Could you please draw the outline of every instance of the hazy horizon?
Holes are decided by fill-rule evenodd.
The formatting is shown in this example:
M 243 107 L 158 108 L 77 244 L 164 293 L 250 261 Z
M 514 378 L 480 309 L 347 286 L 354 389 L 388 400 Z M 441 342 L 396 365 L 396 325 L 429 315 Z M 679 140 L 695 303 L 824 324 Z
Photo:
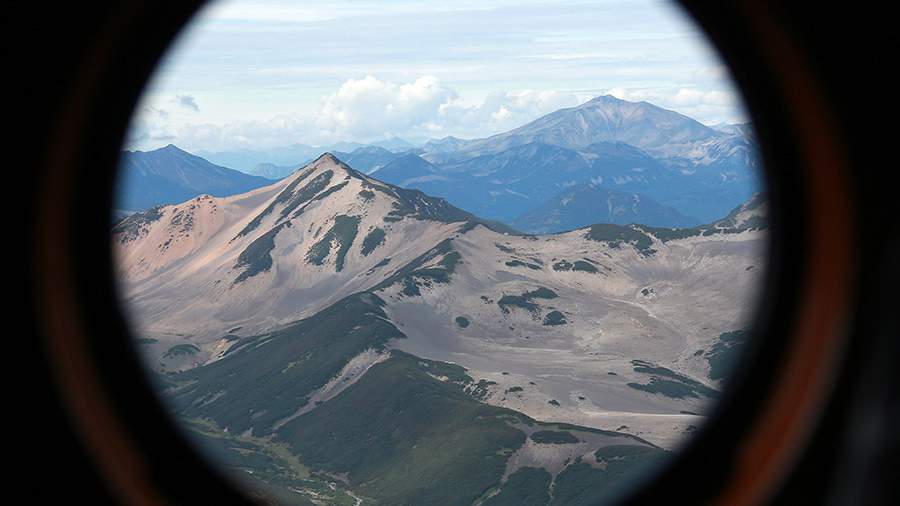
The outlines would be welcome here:
M 285 147 L 291 145 L 330 146 L 340 142 L 366 143 L 397 137 L 415 144 L 444 137 L 479 138 L 509 130 L 555 110 L 576 106 L 605 93 L 630 101 L 646 101 L 711 125 L 746 121 L 728 72 L 697 27 L 673 3 L 655 0 L 635 1 L 494 2 L 489 8 L 477 2 L 432 3 L 351 1 L 306 3 L 229 1 L 214 2 L 201 11 L 164 58 L 139 104 L 125 149 L 146 151 L 172 144 L 193 153 Z

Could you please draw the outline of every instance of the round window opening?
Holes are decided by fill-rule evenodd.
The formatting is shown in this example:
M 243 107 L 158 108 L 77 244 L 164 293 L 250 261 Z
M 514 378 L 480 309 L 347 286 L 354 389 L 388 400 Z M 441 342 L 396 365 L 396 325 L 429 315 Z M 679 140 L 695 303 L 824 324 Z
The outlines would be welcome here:
M 605 504 L 623 498 L 691 442 L 728 388 L 730 375 L 746 349 L 766 269 L 767 202 L 755 136 L 730 75 L 703 35 L 676 5 L 655 1 L 338 2 L 214 2 L 198 13 L 161 62 L 136 110 L 122 154 L 112 232 L 120 294 L 136 347 L 163 403 L 199 451 L 250 496 L 282 504 Z

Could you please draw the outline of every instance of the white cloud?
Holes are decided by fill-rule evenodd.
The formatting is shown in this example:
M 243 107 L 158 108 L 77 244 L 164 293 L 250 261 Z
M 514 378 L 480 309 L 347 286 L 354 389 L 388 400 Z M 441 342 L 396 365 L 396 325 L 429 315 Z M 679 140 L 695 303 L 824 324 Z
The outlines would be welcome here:
M 463 137 L 482 137 L 514 128 L 555 110 L 562 108 L 575 106 L 582 102 L 574 93 L 547 90 L 541 91 L 525 90 L 517 92 L 492 92 L 479 104 L 471 105 L 459 100 L 444 105 L 440 111 L 440 118 L 447 134 Z
M 153 106 L 140 106 L 132 120 L 126 145 L 126 149 L 153 149 L 171 143 L 190 151 L 210 150 L 220 151 L 244 148 L 270 148 L 304 141 L 316 134 L 314 127 L 308 119 L 298 118 L 282 115 L 271 117 L 263 121 L 244 121 L 216 123 L 197 121 L 197 111 L 179 100 L 182 96 L 155 99 L 155 103 L 176 104 L 174 109 L 164 109 Z
M 426 75 L 408 83 L 394 83 L 380 80 L 370 75 L 362 79 L 348 79 L 337 92 L 324 98 L 315 122 L 322 132 L 335 139 L 363 141 L 392 136 L 419 138 L 423 136 L 444 135 L 475 137 L 491 134 L 514 127 L 560 108 L 577 105 L 579 101 L 575 94 L 550 91 L 493 92 L 480 103 L 471 104 L 459 98 L 459 94 L 432 75 Z
M 616 88 L 585 94 L 546 90 L 501 91 L 489 93 L 478 102 L 464 100 L 459 92 L 433 75 L 424 75 L 407 82 L 393 82 L 368 75 L 362 78 L 345 80 L 335 92 L 322 97 L 317 112 L 305 115 L 277 115 L 261 119 L 216 122 L 212 121 L 197 122 L 199 107 L 191 95 L 172 95 L 155 99 L 152 104 L 177 104 L 175 108 L 165 109 L 152 105 L 142 107 L 134 120 L 129 146 L 138 149 L 151 149 L 170 142 L 192 151 L 221 151 L 245 148 L 266 149 L 298 143 L 317 145 L 325 145 L 341 141 L 369 142 L 395 136 L 419 141 L 450 135 L 466 138 L 484 137 L 512 129 L 558 109 L 575 106 L 603 92 L 631 101 L 646 101 L 711 124 L 724 117 L 739 122 L 742 117 L 733 117 L 733 111 L 740 106 L 736 96 L 727 91 L 694 87 L 638 88 Z
M 316 120 L 316 126 L 337 138 L 360 139 L 374 138 L 405 133 L 412 129 L 434 121 L 442 106 L 457 98 L 456 92 L 445 86 L 435 76 L 423 76 L 410 83 L 400 84 L 382 81 L 370 75 L 362 79 L 348 79 L 335 94 L 325 97 Z
M 142 106 L 133 121 L 129 147 L 137 149 L 151 149 L 171 141 L 188 150 L 218 151 L 245 148 L 264 149 L 298 143 L 320 145 L 343 141 L 367 142 L 395 136 L 416 140 L 451 135 L 470 138 L 486 136 L 513 128 L 560 108 L 578 105 L 582 100 L 572 93 L 547 90 L 534 90 L 494 92 L 475 104 L 461 99 L 459 93 L 432 75 L 425 75 L 405 83 L 389 82 L 370 75 L 360 79 L 348 79 L 333 93 L 322 98 L 318 112 L 307 116 L 276 115 L 267 119 L 223 122 L 197 122 L 194 97 L 185 95 L 158 97 L 151 103 L 178 104 L 175 108 L 168 110 L 153 106 Z

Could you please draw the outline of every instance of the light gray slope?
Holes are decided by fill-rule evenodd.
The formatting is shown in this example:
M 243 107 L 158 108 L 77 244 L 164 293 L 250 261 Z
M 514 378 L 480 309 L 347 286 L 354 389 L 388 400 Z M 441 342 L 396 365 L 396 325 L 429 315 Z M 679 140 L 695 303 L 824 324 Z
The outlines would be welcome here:
M 327 154 L 277 184 L 227 199 L 203 197 L 136 216 L 115 231 L 124 298 L 139 334 L 153 340 L 142 345 L 153 364 L 171 370 L 219 360 L 246 335 L 264 335 L 316 313 L 353 293 L 370 292 L 386 301 L 385 314 L 407 337 L 387 345 L 424 358 L 457 363 L 488 386 L 484 401 L 518 410 L 540 420 L 563 421 L 604 429 L 620 429 L 670 448 L 703 419 L 697 416 L 709 406 L 721 385 L 709 378 L 710 364 L 701 352 L 714 347 L 721 333 L 743 329 L 754 305 L 765 235 L 758 217 L 766 208 L 748 204 L 708 233 L 699 227 L 676 235 L 672 230 L 606 225 L 550 236 L 517 236 L 499 227 L 479 225 L 476 219 L 438 199 L 393 187 L 359 173 Z M 177 355 L 172 349 L 186 344 L 197 350 Z M 680 390 L 657 392 L 659 384 Z

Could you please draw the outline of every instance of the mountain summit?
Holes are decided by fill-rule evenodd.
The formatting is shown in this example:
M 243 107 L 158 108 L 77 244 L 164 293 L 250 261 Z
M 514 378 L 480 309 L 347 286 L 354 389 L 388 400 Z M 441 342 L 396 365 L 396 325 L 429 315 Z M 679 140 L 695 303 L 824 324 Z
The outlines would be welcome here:
M 622 142 L 642 149 L 656 156 L 675 156 L 685 153 L 693 144 L 727 136 L 680 113 L 656 106 L 647 102 L 631 102 L 606 95 L 597 97 L 581 105 L 552 112 L 518 128 L 480 140 L 470 141 L 461 150 L 472 153 L 492 153 L 512 146 L 536 142 L 571 148 L 582 148 L 598 142 Z
M 640 380 L 631 370 L 630 359 L 649 360 L 703 379 L 706 363 L 689 358 L 695 350 L 711 346 L 719 334 L 743 325 L 739 319 L 758 271 L 749 267 L 759 264 L 765 221 L 754 214 L 765 210 L 758 198 L 710 226 L 679 229 L 597 224 L 559 234 L 531 237 L 478 218 L 435 197 L 387 184 L 356 171 L 327 152 L 279 182 L 244 194 L 222 198 L 207 196 L 133 215 L 113 230 L 122 279 L 141 333 L 156 343 L 154 364 L 168 371 L 221 360 L 234 344 L 234 335 L 262 335 L 323 311 L 356 293 L 379 298 L 388 318 L 409 338 L 395 343 L 396 349 L 432 360 L 452 360 L 500 384 L 544 377 L 535 399 L 518 407 L 533 417 L 548 415 L 546 402 L 554 398 L 561 408 L 552 412 L 572 422 L 592 425 L 590 410 L 567 396 L 574 390 L 589 392 L 602 405 L 605 393 L 621 399 L 622 379 Z M 586 350 L 616 350 L 623 356 L 604 366 L 625 370 L 618 379 L 590 373 L 597 365 L 584 359 Z M 533 363 L 523 357 L 500 366 L 517 353 L 550 347 L 561 361 Z M 703 397 L 657 399 L 654 406 L 696 412 Z M 196 345 L 196 354 L 166 356 L 172 345 Z M 516 376 L 504 378 L 495 367 L 508 367 Z M 622 325 L 622 318 L 643 322 L 640 326 Z M 690 305 L 701 292 L 706 304 Z M 578 380 L 550 380 L 557 375 Z M 572 376 L 572 367 L 583 372 Z
M 119 171 L 120 178 L 116 194 L 118 198 L 116 208 L 130 210 L 141 210 L 162 204 L 172 204 L 184 201 L 201 194 L 224 196 L 245 192 L 270 184 L 271 180 L 251 175 L 213 164 L 202 158 L 187 152 L 174 145 L 170 144 L 164 147 L 151 151 L 127 151 L 122 154 Z
M 486 218 L 508 221 L 527 215 L 531 221 L 524 228 L 545 230 L 544 225 L 560 221 L 550 216 L 539 216 L 540 209 L 552 209 L 551 199 L 574 186 L 598 183 L 610 191 L 642 194 L 682 215 L 705 221 L 717 219 L 759 190 L 759 163 L 753 136 L 746 136 L 747 128 L 724 132 L 710 128 L 684 115 L 644 102 L 630 102 L 607 95 L 595 98 L 576 107 L 558 110 L 512 130 L 482 139 L 464 140 L 450 137 L 425 144 L 422 149 L 399 155 L 371 174 L 383 180 L 447 198 L 452 203 Z M 671 219 L 665 225 L 682 225 L 686 221 Z
M 203 195 L 178 205 L 155 208 L 132 216 L 120 223 L 114 231 L 122 257 L 123 275 L 132 286 L 142 286 L 143 301 L 163 312 L 153 325 L 174 329 L 192 327 L 198 310 L 205 307 L 213 314 L 228 315 L 218 325 L 207 316 L 204 333 L 220 335 L 238 322 L 248 328 L 260 329 L 309 314 L 351 293 L 363 290 L 393 271 L 394 265 L 408 263 L 465 227 L 481 225 L 501 233 L 512 231 L 504 226 L 482 220 L 439 199 L 381 182 L 352 169 L 328 152 L 277 183 L 240 195 L 222 198 Z M 308 301 L 299 307 L 285 301 Z

